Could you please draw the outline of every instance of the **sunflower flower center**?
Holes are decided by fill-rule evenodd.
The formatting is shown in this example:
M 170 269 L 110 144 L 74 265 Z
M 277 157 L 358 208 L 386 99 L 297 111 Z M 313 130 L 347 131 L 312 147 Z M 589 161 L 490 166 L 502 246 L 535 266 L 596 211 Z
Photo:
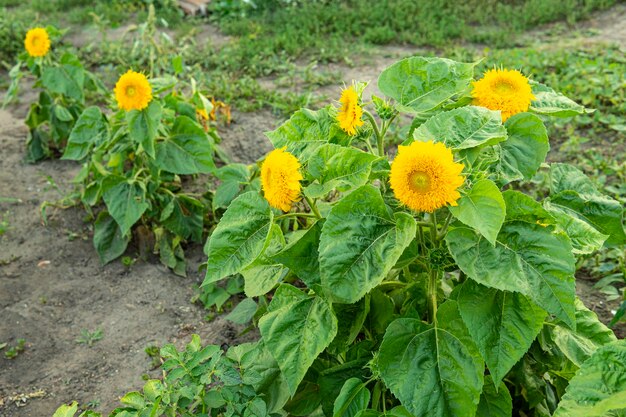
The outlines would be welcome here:
M 431 180 L 428 174 L 424 172 L 420 171 L 412 172 L 409 177 L 409 181 L 414 191 L 420 193 L 425 193 L 430 191 L 431 185 Z
M 500 94 L 506 94 L 510 93 L 514 91 L 514 86 L 509 83 L 505 81 L 500 81 L 496 84 L 495 89 L 495 91 Z
M 130 97 L 133 97 L 135 95 L 136 91 L 136 90 L 134 86 L 130 86 L 126 88 L 126 95 Z

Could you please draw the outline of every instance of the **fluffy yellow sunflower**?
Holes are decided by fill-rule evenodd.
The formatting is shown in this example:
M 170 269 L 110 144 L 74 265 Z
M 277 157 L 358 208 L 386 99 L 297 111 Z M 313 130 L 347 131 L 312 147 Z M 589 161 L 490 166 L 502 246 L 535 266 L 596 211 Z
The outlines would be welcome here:
M 281 148 L 274 150 L 268 154 L 261 168 L 261 182 L 265 197 L 271 206 L 282 210 L 286 212 L 290 210 L 293 203 L 299 201 L 301 188 L 300 182 L 303 178 L 299 170 L 301 165 L 295 156 Z
M 461 175 L 464 165 L 454 162 L 452 151 L 443 144 L 430 142 L 414 142 L 407 146 L 399 146 L 397 155 L 391 166 L 390 183 L 395 195 L 403 204 L 416 211 L 432 212 L 448 204 L 455 206 L 460 195 L 457 189 L 463 184 L 464 179 Z
M 356 134 L 356 127 L 363 126 L 362 116 L 363 112 L 358 103 L 358 96 L 353 87 L 351 86 L 343 90 L 339 101 L 342 105 L 342 106 L 338 113 L 337 118 L 341 128 L 347 133 L 352 136 Z
M 482 79 L 473 82 L 473 88 L 472 95 L 474 99 L 474 104 L 483 107 L 493 110 L 500 110 L 503 122 L 515 114 L 527 111 L 530 106 L 531 102 L 535 97 L 532 93 L 529 81 L 522 73 L 516 70 L 494 69 L 486 71 Z
M 38 27 L 29 30 L 26 35 L 24 42 L 25 48 L 30 56 L 35 57 L 40 57 L 45 56 L 48 52 L 50 48 L 50 40 L 49 36 L 47 32 L 44 28 Z
M 130 70 L 119 78 L 114 90 L 116 99 L 119 107 L 125 110 L 141 110 L 147 107 L 152 98 L 152 89 L 145 75 Z

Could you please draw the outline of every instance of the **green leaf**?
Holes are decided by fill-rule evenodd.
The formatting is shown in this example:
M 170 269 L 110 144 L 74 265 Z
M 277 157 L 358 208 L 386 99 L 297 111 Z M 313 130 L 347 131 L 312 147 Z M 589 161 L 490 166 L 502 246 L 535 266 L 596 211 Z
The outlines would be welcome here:
M 287 147 L 287 151 L 291 152 L 302 161 L 306 161 L 320 146 L 329 143 L 348 144 L 350 140 L 349 136 L 341 130 L 336 121 L 334 114 L 335 111 L 331 105 L 317 111 L 313 111 L 308 109 L 302 109 L 294 113 L 290 118 L 274 131 L 265 133 L 275 148 Z
M 378 158 L 376 156 L 352 147 L 349 148 L 333 144 L 324 144 L 317 149 L 308 161 L 308 172 L 316 182 L 306 187 L 304 191 L 306 195 L 312 198 L 317 198 L 322 197 L 334 189 L 345 192 L 363 185 L 368 181 L 372 167 L 372 163 Z
M 96 220 L 94 226 L 94 232 L 93 243 L 102 264 L 106 264 L 122 255 L 126 249 L 130 239 L 130 235 L 124 235 L 117 223 L 106 211 L 101 211 Z
M 258 342 L 253 348 L 243 355 L 241 363 L 243 382 L 247 385 L 252 386 L 257 394 L 264 394 L 269 408 L 273 412 L 279 411 L 289 399 L 290 395 L 286 380 L 280 370 L 277 362 L 272 356 L 262 342 Z
M 501 382 L 497 390 L 494 385 L 490 375 L 485 376 L 485 382 L 476 414 L 476 417 L 511 417 L 513 412 L 512 398 L 510 393 L 504 382 Z
M 535 99 L 531 102 L 530 111 L 539 114 L 558 117 L 569 117 L 592 112 L 593 110 L 589 111 L 582 106 L 560 93 L 555 92 L 552 88 L 537 82 L 531 82 L 532 90 Z
M 451 213 L 458 219 L 465 224 L 476 229 L 494 246 L 496 238 L 504 220 L 506 212 L 506 207 L 504 199 L 498 187 L 490 180 L 484 179 L 475 183 L 470 190 L 457 201 L 458 205 L 449 208 Z
M 550 194 L 557 194 L 563 191 L 571 190 L 586 195 L 595 195 L 602 196 L 603 194 L 599 192 L 592 180 L 588 177 L 579 169 L 571 165 L 563 163 L 552 163 L 550 166 Z
M 610 411 L 626 410 L 626 341 L 620 340 L 600 348 L 584 363 L 576 374 L 571 380 L 553 417 L 603 417 L 608 415 Z
M 553 205 L 548 198 L 544 202 L 544 207 L 555 219 L 557 223 L 567 234 L 572 242 L 573 252 L 577 254 L 590 254 L 600 249 L 609 236 L 602 233 L 588 223 L 574 216 L 566 209 L 562 207 Z
M 576 330 L 570 329 L 557 323 L 556 326 L 548 326 L 547 328 L 552 332 L 554 341 L 567 358 L 571 360 L 574 364 L 580 367 L 597 349 L 616 340 L 614 333 L 602 323 L 598 319 L 596 314 L 585 307 L 581 300 L 576 299 Z
M 241 270 L 241 274 L 244 278 L 245 284 L 244 291 L 247 297 L 254 297 L 263 295 L 272 290 L 276 285 L 284 276 L 286 272 L 286 268 L 275 260 L 272 255 L 281 250 L 284 245 L 284 238 L 281 230 L 279 226 L 273 224 L 272 228 L 270 240 L 264 252 L 253 262 L 248 266 Z
M 213 144 L 202 127 L 187 116 L 180 116 L 176 118 L 170 136 L 163 141 L 156 144 L 156 162 L 159 167 L 164 170 L 176 174 L 187 175 L 201 173 L 211 173 L 215 171 L 215 165 L 213 159 Z
M 78 402 L 74 401 L 69 405 L 65 405 L 65 404 L 59 407 L 55 412 L 53 416 L 54 417 L 74 417 L 74 416 L 78 409 Z
M 466 329 L 458 325 L 460 318 L 455 302 L 450 301 L 440 306 L 435 324 L 425 324 L 420 319 L 404 318 L 397 319 L 389 325 L 379 351 L 378 364 L 382 379 L 390 390 L 413 415 L 421 416 L 444 417 L 473 416 L 479 402 L 483 381 L 484 365 L 470 340 Z
M 202 238 L 204 212 L 205 208 L 202 203 L 194 198 L 179 194 L 167 204 L 162 213 L 160 220 L 163 226 L 175 234 L 186 239 L 191 239 L 196 242 L 200 242 Z
M 226 208 L 237 196 L 245 184 L 250 182 L 250 173 L 248 168 L 246 165 L 233 163 L 219 168 L 216 172 L 216 175 L 221 181 L 214 194 L 212 202 L 213 208 L 215 210 L 219 208 Z
M 257 305 L 255 301 L 250 298 L 246 298 L 239 303 L 225 318 L 226 320 L 242 325 L 249 323 L 252 319 L 257 310 Z
M 378 87 L 385 95 L 398 101 L 396 107 L 401 111 L 414 114 L 424 113 L 437 108 L 448 100 L 464 91 L 469 87 L 475 64 L 471 63 L 461 63 L 441 58 L 410 57 L 397 62 L 384 70 L 380 75 L 378 81 Z
M 499 112 L 480 107 L 468 106 L 440 113 L 430 118 L 413 132 L 413 138 L 417 141 L 430 141 L 443 142 L 446 146 L 455 150 L 469 149 L 481 146 L 493 145 L 506 139 L 508 134 L 502 123 L 502 118 Z
M 250 264 L 261 254 L 270 236 L 270 229 L 273 219 L 273 215 L 266 200 L 255 192 L 248 192 L 235 199 L 225 213 L 210 237 L 205 247 L 208 258 L 206 276 L 202 286 L 239 272 Z
M 103 192 L 103 198 L 110 214 L 116 221 L 120 227 L 123 235 L 126 235 L 134 224 L 138 221 L 149 206 L 149 204 L 146 200 L 146 194 L 145 190 L 139 182 L 123 180 Z
M 298 239 L 292 242 L 280 252 L 272 256 L 273 260 L 284 265 L 288 268 L 310 288 L 316 284 L 320 284 L 320 277 L 319 256 L 318 249 L 324 220 L 319 220 L 313 225 Z
M 519 193 L 503 192 L 507 209 L 507 217 L 497 238 L 495 247 L 473 230 L 465 227 L 456 227 L 448 232 L 446 239 L 450 252 L 462 271 L 480 284 L 505 291 L 518 292 L 528 297 L 539 306 L 558 317 L 571 327 L 575 326 L 574 313 L 575 286 L 574 282 L 575 260 L 572 254 L 572 248 L 568 237 L 556 231 L 553 226 L 544 224 L 535 218 L 545 210 L 537 203 Z
M 162 109 L 159 101 L 153 100 L 144 110 L 132 110 L 126 113 L 126 117 L 129 127 L 129 135 L 132 140 L 143 147 L 145 151 L 151 158 L 155 158 L 155 144 L 157 132 L 161 122 Z
M 582 171 L 568 164 L 552 164 L 550 172 L 551 178 L 551 195 L 549 200 L 546 204 L 550 209 L 580 220 L 590 225 L 603 235 L 608 235 L 606 243 L 612 245 L 618 245 L 626 242 L 626 236 L 622 222 L 624 208 L 619 202 L 599 192 L 593 183 Z M 588 238 L 593 242 L 598 240 L 602 237 L 595 233 L 595 236 L 581 235 L 585 244 Z
M 269 307 L 269 312 L 260 319 L 259 326 L 260 332 L 267 348 L 276 360 L 287 383 L 291 395 L 295 394 L 299 385 L 309 368 L 320 353 L 328 346 L 335 336 L 337 331 L 337 322 L 329 302 L 318 296 L 308 296 L 302 293 L 296 295 L 293 288 L 283 283 L 278 289 Z
M 338 330 L 336 336 L 327 350 L 332 354 L 338 354 L 346 352 L 362 331 L 363 325 L 369 312 L 370 303 L 369 302 L 369 297 L 365 297 L 353 304 L 336 304 L 333 306 L 335 314 L 338 320 Z
M 82 102 L 84 99 L 83 90 L 85 74 L 83 67 L 75 57 L 67 53 L 61 59 L 61 64 L 57 66 L 46 66 L 43 71 L 42 76 L 42 85 L 52 93 L 61 94 Z
M 530 180 L 535 174 L 545 159 L 550 148 L 547 130 L 541 119 L 537 116 L 529 113 L 519 113 L 508 119 L 505 124 L 508 134 L 508 139 L 500 144 L 500 159 L 499 168 L 501 177 L 505 180 L 505 183 L 522 179 Z
M 378 189 L 370 185 L 366 185 L 352 192 L 337 203 L 331 210 L 323 226 L 320 239 L 319 256 L 322 286 L 334 302 L 352 303 L 358 300 L 383 280 L 415 236 L 416 228 L 415 220 L 409 214 L 401 212 L 392 215 L 383 200 Z
M 333 417 L 354 417 L 361 411 L 366 409 L 370 399 L 370 392 L 360 379 L 356 378 L 351 378 L 345 382 L 338 396 L 335 401 L 333 411 Z
M 109 136 L 109 126 L 105 117 L 97 106 L 92 106 L 85 109 L 78 119 L 69 136 L 68 142 L 62 158 L 68 160 L 81 160 L 88 156 L 93 146 L 96 146 L 108 140 Z
M 575 191 L 564 191 L 550 196 L 548 205 L 554 210 L 557 210 L 587 223 L 604 235 L 608 235 L 606 243 L 612 245 L 619 245 L 626 242 L 626 235 L 622 224 L 623 212 L 623 206 L 617 201 L 605 196 L 581 194 Z
M 120 400 L 121 403 L 132 408 L 136 410 L 140 410 L 144 408 L 146 404 L 145 405 L 145 400 L 142 394 L 138 392 L 134 391 L 133 392 L 129 392 L 123 396 Z
M 458 304 L 461 315 L 473 340 L 476 344 L 489 369 L 495 384 L 499 386 L 502 379 L 527 351 L 543 326 L 544 319 L 546 315 L 544 311 L 533 304 L 522 294 L 497 290 L 483 286 L 471 280 L 467 280 L 463 285 L 458 295 Z

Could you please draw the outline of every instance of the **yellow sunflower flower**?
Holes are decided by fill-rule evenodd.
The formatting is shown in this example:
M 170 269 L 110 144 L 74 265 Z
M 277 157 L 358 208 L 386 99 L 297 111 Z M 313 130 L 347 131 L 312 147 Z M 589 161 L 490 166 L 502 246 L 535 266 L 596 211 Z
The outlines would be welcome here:
M 363 112 L 358 103 L 358 96 L 353 87 L 352 86 L 343 90 L 340 99 L 342 106 L 338 113 L 337 118 L 341 128 L 347 133 L 352 136 L 356 134 L 356 127 L 363 126 L 362 116 Z
M 510 117 L 518 113 L 524 112 L 529 109 L 531 102 L 535 98 L 532 93 L 529 81 L 522 73 L 516 70 L 493 69 L 486 71 L 482 79 L 473 82 L 473 88 L 472 95 L 474 99 L 474 104 L 483 107 L 493 110 L 500 110 L 502 115 L 502 120 L 505 121 Z
M 301 186 L 300 182 L 303 178 L 299 171 L 300 164 L 297 158 L 282 148 L 274 150 L 268 154 L 261 168 L 261 182 L 265 197 L 271 206 L 282 210 L 286 212 L 290 210 L 293 203 L 300 200 L 300 196 Z
M 119 78 L 114 90 L 116 99 L 119 107 L 125 110 L 141 110 L 147 107 L 152 98 L 152 89 L 145 75 L 130 70 Z
M 29 30 L 26 35 L 24 42 L 25 48 L 30 56 L 35 57 L 40 57 L 45 56 L 48 52 L 50 48 L 50 40 L 49 36 L 47 32 L 44 28 L 38 27 Z
M 430 142 L 414 142 L 407 146 L 399 146 L 397 155 L 391 166 L 390 183 L 395 195 L 401 203 L 416 211 L 432 212 L 448 204 L 456 207 L 460 195 L 457 189 L 463 184 L 464 178 L 460 175 L 464 167 L 461 163 L 454 163 L 452 151 L 443 144 Z

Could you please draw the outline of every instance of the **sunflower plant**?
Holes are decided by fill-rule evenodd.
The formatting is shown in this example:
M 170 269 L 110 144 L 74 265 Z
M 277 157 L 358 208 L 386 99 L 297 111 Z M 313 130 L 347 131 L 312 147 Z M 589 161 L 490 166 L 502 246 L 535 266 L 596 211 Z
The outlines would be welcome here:
M 411 57 L 395 63 L 380 74 L 377 86 L 384 96 L 363 100 L 364 83 L 356 83 L 343 91 L 338 105 L 315 110 L 302 109 L 267 136 L 275 147 L 260 163 L 261 190 L 242 193 L 232 201 L 206 243 L 207 265 L 205 287 L 232 276 L 243 277 L 246 296 L 259 303 L 256 316 L 261 338 L 242 352 L 242 364 L 264 368 L 252 385 L 270 410 L 283 415 L 370 416 L 609 416 L 625 407 L 626 346 L 575 295 L 576 258 L 610 245 L 622 248 L 626 240 L 622 222 L 623 206 L 600 192 L 580 170 L 570 165 L 544 163 L 550 146 L 545 121 L 549 117 L 572 117 L 589 111 L 566 97 L 516 71 L 497 69 L 475 76 L 475 63 L 462 63 L 440 58 Z M 520 181 L 531 179 L 539 169 L 549 172 L 550 192 L 539 202 L 519 190 Z M 389 141 L 390 132 L 409 132 L 397 150 Z
M 90 72 L 84 68 L 77 56 L 68 52 L 56 55 L 52 44 L 57 42 L 64 33 L 52 26 L 31 28 L 27 33 L 24 40 L 25 51 L 19 55 L 17 64 L 9 71 L 11 82 L 4 100 L 4 106 L 17 97 L 20 82 L 24 77 L 34 79 L 33 87 L 39 89 L 38 100 L 31 105 L 25 122 L 29 129 L 27 144 L 27 160 L 32 162 L 51 157 L 57 157 L 62 154 L 73 126 L 85 107 L 85 95 L 101 96 L 105 91 L 100 81 Z
M 114 111 L 109 115 L 97 106 L 87 107 L 79 116 L 69 138 L 63 159 L 82 161 L 84 165 L 75 180 L 80 186 L 80 199 L 87 208 L 98 207 L 104 202 L 105 209 L 99 212 L 95 221 L 93 242 L 102 262 L 108 263 L 124 253 L 134 233 L 140 252 L 152 250 L 160 255 L 161 262 L 181 275 L 185 275 L 186 265 L 182 244 L 188 241 L 201 241 L 208 212 L 205 208 L 210 204 L 210 195 L 186 191 L 184 182 L 188 176 L 215 173 L 215 154 L 219 140 L 215 127 L 207 120 L 213 104 L 197 89 L 195 82 L 184 83 L 172 77 L 149 79 L 142 73 L 129 70 L 119 78 L 114 89 Z

